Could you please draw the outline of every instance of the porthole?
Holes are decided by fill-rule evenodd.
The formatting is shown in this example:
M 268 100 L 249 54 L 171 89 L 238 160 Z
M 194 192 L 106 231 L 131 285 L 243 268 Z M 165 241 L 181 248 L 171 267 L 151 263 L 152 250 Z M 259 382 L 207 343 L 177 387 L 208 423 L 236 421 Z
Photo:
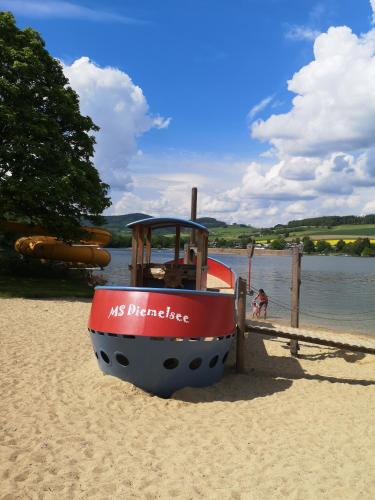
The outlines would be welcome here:
M 217 355 L 216 355 L 210 360 L 209 367 L 211 368 L 215 367 L 218 361 L 219 356 Z
M 189 367 L 191 370 L 195 370 L 199 368 L 200 367 L 202 363 L 202 359 L 200 358 L 196 358 L 190 362 Z
M 179 363 L 178 359 L 174 358 L 169 358 L 165 360 L 163 364 L 166 369 L 171 370 L 177 368 L 177 367 Z
M 101 350 L 100 353 L 101 357 L 106 364 L 109 364 L 110 362 L 109 355 L 108 357 L 107 353 Z
M 229 353 L 229 350 L 224 356 L 222 362 L 224 365 L 226 361 Z
M 127 366 L 129 365 L 129 361 L 127 357 L 121 353 L 116 353 L 115 357 L 117 362 L 121 365 L 126 367 Z
M 98 354 L 95 350 L 95 355 L 98 360 Z

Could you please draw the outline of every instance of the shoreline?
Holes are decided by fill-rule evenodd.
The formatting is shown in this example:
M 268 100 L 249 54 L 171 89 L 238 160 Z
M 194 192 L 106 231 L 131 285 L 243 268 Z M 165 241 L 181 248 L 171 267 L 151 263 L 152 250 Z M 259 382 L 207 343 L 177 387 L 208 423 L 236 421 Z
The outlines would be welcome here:
M 232 248 L 220 247 L 208 247 L 208 254 L 224 254 L 243 255 L 247 257 L 248 253 L 247 249 Z M 326 254 L 322 253 L 312 253 L 302 252 L 302 255 L 307 256 L 315 256 L 332 257 L 330 256 L 339 257 L 347 257 L 374 258 L 375 260 L 375 257 L 370 256 L 352 255 L 340 253 L 330 253 Z M 107 246 L 109 247 L 103 247 L 108 250 L 126 250 L 131 251 L 131 247 L 113 247 Z M 159 248 L 156 250 L 169 251 L 174 250 L 170 247 L 165 248 Z
M 223 254 L 228 254 L 248 256 L 248 252 L 247 249 L 230 248 L 220 247 L 208 247 L 208 254 L 216 254 L 214 253 Z M 330 253 L 326 254 L 322 253 L 312 253 L 302 252 L 302 256 L 308 256 L 331 257 L 345 257 L 366 258 L 364 259 L 371 258 L 375 258 L 375 257 L 370 256 L 352 255 L 340 253 Z M 269 257 L 273 255 L 268 255 Z

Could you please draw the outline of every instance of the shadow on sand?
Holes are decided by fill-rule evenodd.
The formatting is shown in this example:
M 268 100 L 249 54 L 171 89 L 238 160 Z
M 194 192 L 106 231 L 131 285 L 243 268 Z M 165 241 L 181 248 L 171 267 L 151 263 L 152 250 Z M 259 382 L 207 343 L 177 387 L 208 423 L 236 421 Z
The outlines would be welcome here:
M 292 385 L 292 381 L 270 376 L 258 375 L 252 372 L 248 374 L 238 374 L 234 373 L 234 368 L 230 368 L 219 383 L 209 387 L 201 388 L 185 388 L 177 392 L 173 395 L 173 399 L 187 402 L 196 403 L 221 401 L 225 402 L 244 401 L 250 400 L 261 397 L 270 396 L 275 393 L 284 391 Z
M 350 363 L 354 363 L 363 359 L 365 355 L 361 353 L 349 353 L 340 349 L 319 346 L 319 350 L 324 352 L 305 354 L 300 354 L 298 358 L 291 356 L 286 340 L 282 341 L 276 337 L 250 334 L 246 340 L 246 374 L 235 374 L 234 363 L 235 354 L 233 349 L 228 368 L 221 382 L 210 387 L 202 388 L 185 388 L 175 393 L 174 399 L 193 403 L 223 401 L 229 402 L 253 399 L 272 395 L 290 388 L 294 381 L 299 379 L 325 381 L 333 383 L 339 383 L 362 386 L 375 385 L 375 380 L 343 378 L 332 376 L 307 373 L 303 368 L 299 360 L 319 361 L 329 358 L 341 358 Z M 274 342 L 280 343 L 285 352 L 285 356 L 281 355 L 273 356 L 268 354 L 264 342 L 265 338 Z M 303 350 L 316 350 L 317 346 L 301 343 Z

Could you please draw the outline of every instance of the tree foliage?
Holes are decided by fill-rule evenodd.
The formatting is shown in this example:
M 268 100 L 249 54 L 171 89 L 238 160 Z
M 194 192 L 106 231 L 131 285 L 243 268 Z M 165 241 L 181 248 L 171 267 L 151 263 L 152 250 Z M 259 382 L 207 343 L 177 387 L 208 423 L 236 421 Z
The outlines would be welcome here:
M 285 249 L 287 244 L 285 239 L 281 238 L 277 238 L 271 242 L 271 249 L 278 250 L 280 250 Z
M 341 252 L 345 250 L 346 243 L 341 239 L 337 242 L 336 246 L 336 250 L 337 252 Z
M 305 227 L 314 226 L 312 227 L 324 226 L 329 228 L 334 226 L 350 224 L 350 225 L 373 224 L 375 223 L 375 214 L 367 214 L 369 215 L 361 216 L 350 215 L 344 216 L 323 216 L 319 217 L 302 219 L 298 220 L 293 220 L 288 222 L 287 226 L 279 224 L 274 227 L 280 230 L 285 227 L 292 228 L 295 230 L 299 228 L 303 229 Z
M 100 213 L 110 205 L 107 185 L 101 181 L 98 173 L 91 160 L 94 153 L 95 140 L 93 134 L 98 128 L 89 117 L 80 115 L 78 96 L 68 84 L 59 62 L 49 54 L 40 35 L 32 28 L 18 29 L 11 13 L 1 12 L 0 17 L 0 204 L 3 217 L 9 220 L 16 219 L 41 224 L 58 235 L 66 236 L 77 231 L 82 216 L 94 223 L 100 222 Z
M 315 250 L 315 246 L 313 241 L 307 236 L 303 238 L 303 248 L 306 253 L 313 253 Z
M 315 250 L 319 253 L 329 253 L 332 249 L 330 243 L 324 240 L 319 240 L 316 244 Z

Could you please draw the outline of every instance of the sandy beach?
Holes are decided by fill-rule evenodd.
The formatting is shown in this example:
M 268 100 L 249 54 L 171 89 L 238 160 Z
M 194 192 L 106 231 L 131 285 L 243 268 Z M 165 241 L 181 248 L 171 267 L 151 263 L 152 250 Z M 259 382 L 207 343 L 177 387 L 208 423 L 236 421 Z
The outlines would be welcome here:
M 237 375 L 229 365 L 222 381 L 214 386 L 202 389 L 185 388 L 168 400 L 159 399 L 115 378 L 103 375 L 98 368 L 86 330 L 90 301 L 2 299 L 0 303 L 1 366 L 0 445 L 0 499 L 170 499 L 329 499 L 372 499 L 375 495 L 375 356 L 303 344 L 300 359 L 291 358 L 284 340 L 253 335 L 247 340 L 248 358 L 247 374 Z

